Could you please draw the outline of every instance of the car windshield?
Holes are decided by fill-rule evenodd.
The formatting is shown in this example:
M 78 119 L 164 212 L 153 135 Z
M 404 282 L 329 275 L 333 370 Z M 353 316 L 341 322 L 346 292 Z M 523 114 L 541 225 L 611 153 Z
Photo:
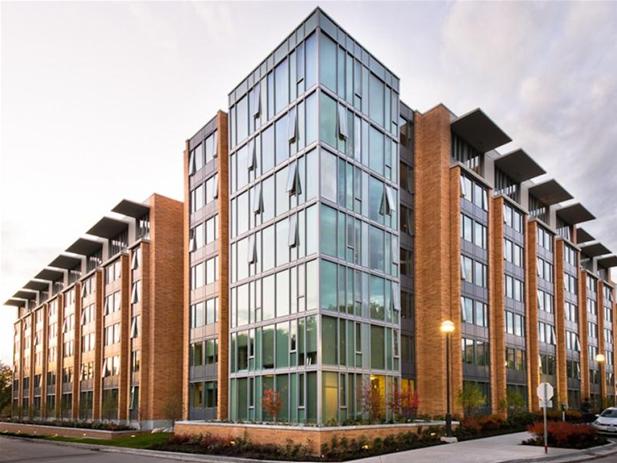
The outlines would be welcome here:
M 605 409 L 601 414 L 602 417 L 615 418 L 617 418 L 617 409 Z

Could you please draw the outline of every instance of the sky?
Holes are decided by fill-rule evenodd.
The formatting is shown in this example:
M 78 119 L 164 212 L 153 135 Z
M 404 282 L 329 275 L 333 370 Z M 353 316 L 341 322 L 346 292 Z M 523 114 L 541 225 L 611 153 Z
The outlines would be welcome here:
M 118 2 L 26 3 L 1 2 L 0 99 L 0 300 L 7 299 L 123 198 L 141 201 L 154 192 L 182 199 L 182 151 L 185 142 L 219 110 L 227 108 L 227 94 L 311 12 L 318 2 L 262 3 Z M 423 112 L 441 102 L 460 115 L 479 106 L 515 140 L 500 151 L 523 148 L 599 219 L 584 226 L 611 249 L 617 252 L 617 125 L 615 121 L 617 95 L 617 3 L 603 2 L 408 2 L 320 2 L 321 8 L 401 78 L 401 99 L 413 108 Z M 10 363 L 15 310 L 0 307 L 0 361 Z

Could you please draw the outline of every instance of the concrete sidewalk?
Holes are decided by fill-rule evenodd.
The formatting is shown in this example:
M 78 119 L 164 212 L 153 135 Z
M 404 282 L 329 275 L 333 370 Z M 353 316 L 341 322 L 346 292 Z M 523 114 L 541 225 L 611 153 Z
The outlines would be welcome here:
M 353 461 L 359 463 L 437 463 L 491 463 L 523 461 L 532 461 L 545 457 L 544 448 L 540 447 L 520 445 L 522 441 L 532 436 L 526 432 L 522 432 L 467 441 L 451 444 L 406 451 L 362 459 Z M 549 448 L 548 455 L 551 459 L 561 457 L 566 461 L 570 461 L 582 453 L 578 450 Z

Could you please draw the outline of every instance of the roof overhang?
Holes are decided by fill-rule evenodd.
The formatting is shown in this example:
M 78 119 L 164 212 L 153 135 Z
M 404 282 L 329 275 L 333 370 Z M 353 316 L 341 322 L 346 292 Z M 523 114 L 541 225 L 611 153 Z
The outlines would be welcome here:
M 577 244 L 585 243 L 587 242 L 594 241 L 594 237 L 585 230 L 585 229 L 581 228 L 577 228 L 576 231 L 576 240 Z
M 149 213 L 149 207 L 141 203 L 139 203 L 124 199 L 111 210 L 114 212 L 137 219 L 139 219 L 143 217 Z
M 555 180 L 551 180 L 529 187 L 529 194 L 533 196 L 542 203 L 547 206 L 549 206 L 572 199 L 574 197 Z
M 510 137 L 491 120 L 482 110 L 478 108 L 455 119 L 451 124 L 451 128 L 454 133 L 466 141 L 480 152 L 485 153 L 512 141 Z
M 617 267 L 617 256 L 613 255 L 608 256 L 604 257 L 598 259 L 597 263 L 598 265 L 608 269 L 608 268 Z
M 560 208 L 556 212 L 557 217 L 563 221 L 568 224 L 573 225 L 589 221 L 597 218 L 590 212 L 580 203 L 576 203 L 571 205 Z
M 6 301 L 5 301 L 3 305 L 8 306 L 20 307 L 24 307 L 26 304 L 24 300 L 20 299 L 12 298 L 10 298 Z
M 88 256 L 93 254 L 101 250 L 103 246 L 102 242 L 89 239 L 85 238 L 80 238 L 65 250 L 70 253 Z
M 44 280 L 55 282 L 59 280 L 63 280 L 64 276 L 64 272 L 57 270 L 45 268 L 35 276 L 35 279 Z
M 537 164 L 524 150 L 519 149 L 503 155 L 495 159 L 495 167 L 502 171 L 518 184 L 546 173 L 544 169 Z
M 48 291 L 49 289 L 49 281 L 43 281 L 35 279 L 34 279 L 25 284 L 23 289 L 27 289 L 37 291 Z
M 96 223 L 87 233 L 89 235 L 95 236 L 107 239 L 111 239 L 115 237 L 124 231 L 128 229 L 128 223 L 124 221 L 119 220 L 108 217 L 104 217 Z
M 33 300 L 36 299 L 37 294 L 35 291 L 29 290 L 18 290 L 13 296 L 13 298 L 29 300 Z
M 610 254 L 610 250 L 603 244 L 598 242 L 598 243 L 589 244 L 581 247 L 581 252 L 587 256 L 593 258 L 601 256 L 606 254 Z
M 49 265 L 50 267 L 63 268 L 61 269 L 71 270 L 81 265 L 81 258 L 70 256 L 65 254 L 61 254 L 55 258 Z

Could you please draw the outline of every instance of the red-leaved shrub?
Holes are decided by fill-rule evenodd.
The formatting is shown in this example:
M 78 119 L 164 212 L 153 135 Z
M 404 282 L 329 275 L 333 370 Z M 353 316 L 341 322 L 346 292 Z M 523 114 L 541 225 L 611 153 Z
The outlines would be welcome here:
M 551 421 L 547 423 L 547 429 L 548 445 L 554 447 L 581 449 L 605 443 L 606 439 L 598 435 L 593 427 L 585 424 L 574 424 L 566 422 L 556 421 Z M 526 443 L 537 444 L 543 443 L 544 435 L 544 426 L 542 422 L 538 422 L 529 426 L 528 431 L 534 435 L 534 438 Z

